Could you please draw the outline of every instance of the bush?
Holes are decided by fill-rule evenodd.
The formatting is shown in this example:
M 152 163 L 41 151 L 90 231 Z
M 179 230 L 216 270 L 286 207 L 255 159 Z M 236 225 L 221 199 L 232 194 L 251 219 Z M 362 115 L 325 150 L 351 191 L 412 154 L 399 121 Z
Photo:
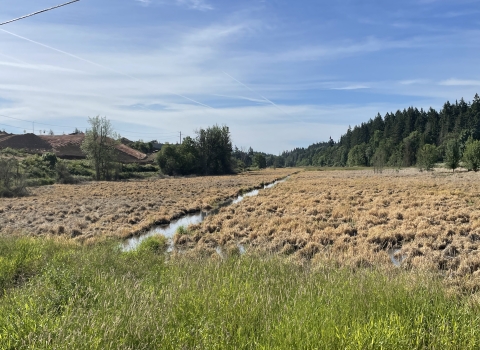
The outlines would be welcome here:
M 42 154 L 42 160 L 48 164 L 51 169 L 55 168 L 55 166 L 58 160 L 56 155 L 53 153 L 49 152 Z
M 94 173 L 93 169 L 90 166 L 86 161 L 80 160 L 76 160 L 74 161 L 70 161 L 66 163 L 68 171 L 73 175 L 76 175 L 89 177 L 93 177 Z
M 67 166 L 64 161 L 57 162 L 55 167 L 56 171 L 56 179 L 58 183 L 65 184 L 72 184 L 77 182 L 74 178 L 70 173 Z
M 480 166 L 480 141 L 478 140 L 474 140 L 471 138 L 469 138 L 465 146 L 465 148 L 463 156 L 463 160 L 468 170 L 478 171 L 478 170 Z
M 417 158 L 417 165 L 420 169 L 431 170 L 436 162 L 437 160 L 438 154 L 436 146 L 428 144 L 426 144 L 422 146 L 422 148 L 418 151 Z
M 42 178 L 49 179 L 55 179 L 54 169 L 50 167 L 50 162 L 44 161 L 43 157 L 36 155 L 33 156 L 30 156 L 22 160 L 21 164 L 24 168 L 27 178 L 32 179 L 38 179 Z
M 23 150 L 19 150 L 8 147 L 6 147 L 0 151 L 1 154 L 15 156 L 25 156 L 25 151 Z
M 168 247 L 168 241 L 166 237 L 162 235 L 155 235 L 145 239 L 142 241 L 137 249 L 137 253 L 148 252 L 158 254 L 166 252 L 166 251 Z
M 10 197 L 23 196 L 28 194 L 26 187 L 25 176 L 21 169 L 20 163 L 14 158 L 10 158 L 8 159 L 0 159 L 0 197 Z

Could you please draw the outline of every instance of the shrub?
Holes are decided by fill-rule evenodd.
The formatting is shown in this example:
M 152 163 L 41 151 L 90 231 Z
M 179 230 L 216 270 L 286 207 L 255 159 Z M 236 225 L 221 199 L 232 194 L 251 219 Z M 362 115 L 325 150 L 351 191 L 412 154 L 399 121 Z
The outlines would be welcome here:
M 49 162 L 44 161 L 43 157 L 37 155 L 33 155 L 26 158 L 22 160 L 21 164 L 25 171 L 27 178 L 32 179 L 54 179 L 55 177 L 54 170 L 50 166 Z
M 70 173 L 67 166 L 64 161 L 61 161 L 57 163 L 56 164 L 55 168 L 56 172 L 56 179 L 58 183 L 65 184 L 72 184 L 77 182 L 74 178 Z
M 7 159 L 0 159 L 0 197 L 11 197 L 27 195 L 26 185 L 24 173 L 22 172 L 20 164 L 17 160 L 13 158 Z
M 148 252 L 158 254 L 166 252 L 166 251 L 168 247 L 168 241 L 166 237 L 162 235 L 155 235 L 145 239 L 142 241 L 137 249 L 137 252 L 141 253 L 142 252 Z
M 471 138 L 469 138 L 465 146 L 465 148 L 463 156 L 463 160 L 468 170 L 474 170 L 475 172 L 479 170 L 480 164 L 480 141 L 478 140 L 474 140 Z
M 86 161 L 78 160 L 74 160 L 76 161 L 70 161 L 66 163 L 68 171 L 73 175 L 86 176 L 91 178 L 94 174 L 94 171 Z
M 431 170 L 436 162 L 438 155 L 436 146 L 428 144 L 424 144 L 418 152 L 417 157 L 417 165 L 420 169 Z
M 42 160 L 48 164 L 51 169 L 55 168 L 55 166 L 57 163 L 57 158 L 55 154 L 50 152 L 49 152 L 42 154 Z
M 25 151 L 23 150 L 19 150 L 8 147 L 5 147 L 7 148 L 2 149 L 0 153 L 5 155 L 18 156 L 23 156 L 25 155 Z

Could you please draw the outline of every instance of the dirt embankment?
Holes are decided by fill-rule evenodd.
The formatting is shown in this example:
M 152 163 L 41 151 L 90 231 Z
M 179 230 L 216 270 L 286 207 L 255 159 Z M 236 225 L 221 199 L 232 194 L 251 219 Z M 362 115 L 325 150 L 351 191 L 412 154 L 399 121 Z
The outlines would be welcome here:
M 54 234 L 73 236 L 83 240 L 107 236 L 125 237 L 137 234 L 156 224 L 162 224 L 187 213 L 209 208 L 218 202 L 236 195 L 241 191 L 257 186 L 263 182 L 270 182 L 293 172 L 293 169 L 276 169 L 231 176 L 203 177 L 161 179 L 126 182 L 94 182 L 77 185 L 52 185 L 33 189 L 31 196 L 22 198 L 0 199 L 0 233 L 23 232 L 37 235 Z

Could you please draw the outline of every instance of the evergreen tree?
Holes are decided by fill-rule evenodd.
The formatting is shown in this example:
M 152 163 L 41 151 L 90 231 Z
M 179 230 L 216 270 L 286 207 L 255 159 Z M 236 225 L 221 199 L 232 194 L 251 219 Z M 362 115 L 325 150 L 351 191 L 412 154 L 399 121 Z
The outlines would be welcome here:
M 455 138 L 456 139 L 452 139 L 447 143 L 445 153 L 445 164 L 448 169 L 452 169 L 454 173 L 455 169 L 459 167 L 461 156 L 460 144 L 458 140 Z

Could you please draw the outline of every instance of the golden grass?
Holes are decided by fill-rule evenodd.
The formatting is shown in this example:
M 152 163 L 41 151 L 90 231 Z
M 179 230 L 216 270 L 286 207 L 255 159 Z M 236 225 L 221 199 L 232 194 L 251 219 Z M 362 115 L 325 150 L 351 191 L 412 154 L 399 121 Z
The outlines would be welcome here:
M 126 182 L 94 182 L 77 185 L 55 185 L 36 188 L 31 190 L 32 196 L 22 198 L 0 199 L 0 232 L 6 234 L 20 231 L 35 235 L 65 235 L 83 241 L 91 241 L 110 236 L 123 238 L 138 234 L 157 224 L 164 224 L 187 213 L 211 208 L 217 203 L 237 195 L 242 191 L 256 187 L 263 183 L 271 182 L 295 171 L 291 169 L 277 169 L 252 172 L 239 175 L 229 176 L 154 179 Z
M 480 173 L 447 173 L 440 170 L 430 173 L 408 169 L 400 171 L 386 171 L 382 174 L 375 174 L 371 171 L 313 171 L 296 174 L 283 184 L 261 192 L 258 196 L 249 198 L 238 204 L 222 209 L 218 215 L 206 218 L 204 222 L 190 228 L 196 232 L 180 240 L 184 247 L 200 247 L 231 246 L 236 243 L 245 244 L 250 250 L 289 255 L 292 260 L 328 262 L 338 265 L 355 267 L 374 266 L 393 266 L 388 253 L 395 249 L 401 249 L 395 256 L 403 260 L 401 268 L 427 270 L 439 272 L 456 281 L 467 278 L 472 288 L 480 287 Z

